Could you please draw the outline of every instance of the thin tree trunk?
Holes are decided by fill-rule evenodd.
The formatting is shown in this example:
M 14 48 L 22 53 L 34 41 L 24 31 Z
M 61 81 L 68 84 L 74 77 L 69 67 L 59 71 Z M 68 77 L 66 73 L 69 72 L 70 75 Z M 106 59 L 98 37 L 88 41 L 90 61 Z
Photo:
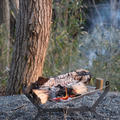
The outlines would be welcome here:
M 7 66 L 9 66 L 9 63 L 10 59 L 9 61 L 10 55 L 9 57 L 10 47 L 10 13 L 9 0 L 1 0 L 0 3 L 0 25 L 4 25 L 3 26 L 2 30 L 3 28 L 3 34 L 5 34 L 4 39 L 6 40 L 3 41 L 3 45 L 1 49 L 2 49 L 2 55 L 5 56 L 3 63 L 2 63 L 4 67 Z M 6 55 L 3 55 L 4 54 Z
M 30 86 L 31 83 L 36 81 L 37 79 L 38 81 L 38 77 L 42 75 L 42 73 L 45 57 L 49 39 L 50 31 L 51 20 L 52 14 L 52 0 L 20 0 L 19 7 L 19 14 L 17 22 L 15 48 L 14 48 L 12 60 L 10 72 L 10 76 L 8 80 L 7 89 L 7 94 L 13 94 L 20 93 L 22 90 L 23 86 L 26 87 Z
M 4 24 L 4 15 L 3 17 L 4 13 L 4 0 L 1 0 L 0 3 L 0 26 L 3 22 Z
M 9 0 L 10 2 L 10 7 L 12 11 L 12 14 L 15 20 L 17 17 L 17 16 L 19 8 L 19 0 Z
M 10 34 L 11 40 L 10 38 L 11 42 L 11 45 L 13 45 L 15 40 L 15 32 L 16 20 L 18 15 L 19 7 L 19 0 L 9 0 L 10 2 L 10 8 L 12 12 L 11 11 L 10 18 Z
M 19 0 L 13 0 L 15 3 L 17 10 L 19 10 Z
M 9 0 L 5 0 L 6 9 L 5 10 L 5 18 L 6 30 L 7 34 L 6 35 L 6 39 L 7 53 L 6 59 L 7 65 L 7 67 L 9 67 L 10 57 L 10 13 Z

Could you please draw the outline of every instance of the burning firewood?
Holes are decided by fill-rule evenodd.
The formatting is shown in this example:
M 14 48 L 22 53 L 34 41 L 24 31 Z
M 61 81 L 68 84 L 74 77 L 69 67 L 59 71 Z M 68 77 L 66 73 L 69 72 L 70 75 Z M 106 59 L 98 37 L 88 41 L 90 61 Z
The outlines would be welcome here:
M 86 86 L 90 81 L 91 77 L 90 72 L 86 70 L 81 69 L 79 70 L 75 70 L 77 71 L 67 73 L 62 75 L 60 75 L 56 77 L 51 78 L 47 78 L 39 77 L 38 81 L 37 81 L 31 85 L 31 89 L 32 93 L 36 95 L 40 100 L 42 104 L 46 103 L 47 101 L 47 100 L 51 99 L 55 100 L 59 99 L 57 100 L 65 100 L 69 98 L 70 96 L 71 98 L 79 94 L 83 94 L 87 92 L 87 86 Z
M 41 103 L 41 104 L 45 104 L 48 100 L 49 95 L 47 90 L 45 90 L 33 89 L 33 93 L 36 94 Z

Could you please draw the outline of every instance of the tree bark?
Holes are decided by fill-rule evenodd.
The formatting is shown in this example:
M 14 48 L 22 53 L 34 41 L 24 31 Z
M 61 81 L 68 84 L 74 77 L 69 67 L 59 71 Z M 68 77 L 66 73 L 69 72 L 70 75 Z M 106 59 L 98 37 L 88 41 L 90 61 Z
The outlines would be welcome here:
M 38 80 L 38 77 L 42 75 L 42 71 L 44 63 L 45 57 L 49 39 L 50 33 L 50 29 L 52 13 L 52 0 L 20 0 L 19 3 L 19 12 L 16 29 L 16 40 L 14 49 L 13 54 L 10 72 L 10 76 L 8 80 L 7 88 L 6 92 L 8 93 L 6 94 L 16 94 L 21 92 L 22 91 L 23 87 L 29 87 L 31 83 L 32 83 Z
M 10 38 L 11 41 L 12 46 L 13 45 L 15 40 L 15 32 L 16 20 L 18 15 L 19 5 L 19 0 L 9 0 L 10 2 L 10 8 L 12 12 L 11 11 L 10 18 L 10 34 L 11 40 Z
M 5 0 L 5 4 L 6 8 L 5 11 L 6 9 L 5 14 L 6 12 L 5 17 L 5 21 L 7 33 L 6 35 L 6 39 L 7 53 L 6 59 L 7 65 L 7 67 L 9 67 L 10 59 L 10 11 L 9 0 Z
M 17 17 L 17 16 L 19 8 L 19 0 L 9 0 L 10 2 L 10 7 L 13 13 L 12 14 L 15 20 Z
M 18 13 L 19 5 L 19 0 L 13 0 L 15 3 L 17 10 Z
M 7 66 L 8 68 L 9 64 L 10 59 L 9 61 L 10 56 L 9 58 L 10 46 L 10 13 L 9 0 L 0 0 L 0 25 L 4 26 L 3 27 L 2 30 L 3 28 L 3 34 L 5 34 L 4 37 L 5 41 L 3 41 L 3 45 L 1 49 L 2 49 L 2 54 L 6 53 L 6 54 L 2 56 L 5 56 L 3 63 L 2 63 L 4 67 Z M 7 52 L 4 52 L 5 51 Z
M 4 13 L 4 0 L 1 0 L 0 3 L 0 26 L 3 22 L 4 24 L 4 15 L 3 17 Z

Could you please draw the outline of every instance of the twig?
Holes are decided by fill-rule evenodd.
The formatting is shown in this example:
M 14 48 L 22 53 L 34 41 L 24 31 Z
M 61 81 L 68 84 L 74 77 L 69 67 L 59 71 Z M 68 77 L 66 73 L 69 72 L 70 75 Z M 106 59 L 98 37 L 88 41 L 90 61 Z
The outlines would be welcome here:
M 16 108 L 11 110 L 11 111 L 15 111 L 22 108 L 26 106 L 27 105 L 23 105 L 21 106 L 20 106 Z

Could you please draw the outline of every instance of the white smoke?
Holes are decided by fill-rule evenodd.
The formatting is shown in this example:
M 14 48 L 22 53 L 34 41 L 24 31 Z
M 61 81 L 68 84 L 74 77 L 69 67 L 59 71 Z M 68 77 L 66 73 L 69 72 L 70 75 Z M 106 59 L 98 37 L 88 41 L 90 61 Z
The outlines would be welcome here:
M 117 54 L 120 50 L 120 24 L 119 26 L 120 20 L 120 8 L 112 9 L 113 7 L 109 4 L 101 4 L 96 6 L 96 9 L 92 10 L 91 21 L 92 25 L 90 31 L 90 33 L 86 34 L 80 42 L 80 46 L 79 48 L 81 52 L 82 57 L 88 62 L 87 67 L 91 67 L 93 65 L 93 61 L 97 59 L 98 57 L 103 56 L 104 56 L 104 60 L 109 61 L 113 55 L 113 54 Z M 117 49 L 115 52 L 115 48 Z M 114 15 L 114 19 L 113 17 Z M 102 58 L 101 59 L 102 61 Z

